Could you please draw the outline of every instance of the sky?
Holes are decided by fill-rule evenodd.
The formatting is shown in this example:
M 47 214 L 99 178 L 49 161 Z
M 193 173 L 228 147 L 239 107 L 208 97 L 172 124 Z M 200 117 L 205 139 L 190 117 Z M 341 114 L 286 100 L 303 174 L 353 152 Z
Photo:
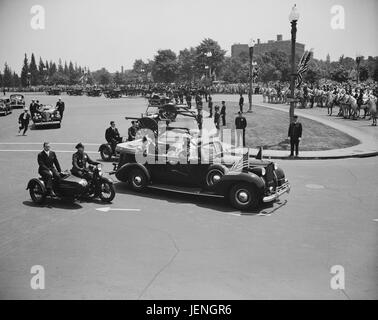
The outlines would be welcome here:
M 290 25 L 288 16 L 295 2 L 300 15 L 298 26 L 297 41 L 306 45 L 306 49 L 314 48 L 314 58 L 324 59 L 329 52 L 332 61 L 342 55 L 354 57 L 358 54 L 366 56 L 378 56 L 377 32 L 378 16 L 378 0 L 206 0 L 7 0 L 0 0 L 0 69 L 6 61 L 10 67 L 18 73 L 21 69 L 24 53 L 34 53 L 38 62 L 40 56 L 45 60 L 71 60 L 82 66 L 88 66 L 92 71 L 104 67 L 113 72 L 122 68 L 130 69 L 136 59 L 153 59 L 158 49 L 171 49 L 177 53 L 184 48 L 198 45 L 205 38 L 213 38 L 230 54 L 232 43 L 248 43 L 251 38 L 260 38 L 262 42 L 276 38 L 276 34 L 282 34 L 284 39 L 290 39 Z M 35 5 L 41 5 L 45 11 L 45 28 L 36 30 L 31 27 L 32 14 L 30 9 Z M 331 20 L 335 14 L 330 11 L 334 5 L 340 5 L 345 10 L 344 29 L 332 29 Z

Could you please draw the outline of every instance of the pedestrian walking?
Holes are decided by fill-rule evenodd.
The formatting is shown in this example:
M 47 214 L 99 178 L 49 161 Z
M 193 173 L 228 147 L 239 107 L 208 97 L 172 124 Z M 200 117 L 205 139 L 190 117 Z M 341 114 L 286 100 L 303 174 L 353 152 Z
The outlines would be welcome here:
M 290 142 L 291 150 L 290 157 L 294 157 L 294 148 L 295 150 L 295 156 L 298 157 L 299 153 L 299 142 L 301 141 L 302 135 L 302 126 L 300 122 L 298 122 L 298 116 L 294 115 L 293 119 L 294 121 L 290 124 L 288 132 L 288 138 Z
M 218 131 L 220 128 L 220 110 L 219 106 L 215 106 L 214 121 L 215 126 Z
M 208 101 L 209 117 L 210 118 L 212 118 L 213 114 L 213 105 L 212 98 L 213 97 L 209 96 Z
M 23 134 L 21 135 L 25 136 L 28 129 L 30 119 L 30 115 L 27 108 L 24 108 L 24 112 L 20 114 L 19 118 L 18 119 L 19 126 L 19 130 L 18 134 L 20 134 L 21 130 L 23 130 Z
M 247 122 L 241 111 L 240 112 L 239 110 L 238 115 L 235 119 L 235 124 L 237 136 L 237 141 L 236 145 L 239 146 L 240 146 L 242 139 L 243 147 L 247 146 L 246 145 L 245 140 L 245 131 L 247 126 Z

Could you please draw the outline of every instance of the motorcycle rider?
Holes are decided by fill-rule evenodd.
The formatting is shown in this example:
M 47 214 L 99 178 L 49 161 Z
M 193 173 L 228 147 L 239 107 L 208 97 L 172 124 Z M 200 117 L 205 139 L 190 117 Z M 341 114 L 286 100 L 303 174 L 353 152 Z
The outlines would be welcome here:
M 119 133 L 118 129 L 116 128 L 114 120 L 110 122 L 110 126 L 107 130 L 106 128 L 105 137 L 106 141 L 108 142 L 112 150 L 112 153 L 115 154 L 115 149 L 117 144 L 121 142 L 122 142 L 122 138 Z
M 71 170 L 71 173 L 75 176 L 89 180 L 93 177 L 93 174 L 89 171 L 87 167 L 87 163 L 91 165 L 97 165 L 100 163 L 95 161 L 94 161 L 89 157 L 87 153 L 84 152 L 84 146 L 82 143 L 78 143 L 75 147 L 78 151 L 74 153 L 72 157 L 72 164 L 73 166 Z
M 59 173 L 61 173 L 61 168 L 55 153 L 50 150 L 49 142 L 44 142 L 43 147 L 43 151 L 39 153 L 37 158 L 39 166 L 38 171 L 42 178 L 46 184 L 47 193 L 52 196 L 56 196 L 52 188 L 53 179 L 60 181 L 60 177 Z

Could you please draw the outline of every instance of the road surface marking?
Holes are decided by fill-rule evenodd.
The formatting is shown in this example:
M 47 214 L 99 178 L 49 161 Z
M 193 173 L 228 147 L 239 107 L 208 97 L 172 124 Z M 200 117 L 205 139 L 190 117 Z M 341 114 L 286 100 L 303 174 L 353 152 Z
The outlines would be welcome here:
M 323 185 L 313 184 L 306 184 L 306 187 L 312 189 L 324 189 L 325 187 Z
M 41 145 L 44 143 L 42 142 L 0 142 L 0 144 L 5 145 Z M 75 145 L 78 143 L 76 142 L 68 143 L 50 142 L 51 145 Z M 88 145 L 95 146 L 101 145 L 101 143 L 83 143 L 84 145 Z
M 31 150 L 27 149 L 19 150 L 12 150 L 0 149 L 0 152 L 41 152 L 41 148 L 40 150 Z M 55 152 L 62 153 L 73 153 L 76 151 L 72 150 L 54 150 L 56 149 L 52 150 Z M 98 152 L 94 151 L 86 151 L 86 153 L 91 154 L 98 154 Z
M 142 209 L 134 209 L 118 208 L 103 207 L 101 208 L 96 208 L 97 211 L 105 212 L 112 211 L 139 211 Z

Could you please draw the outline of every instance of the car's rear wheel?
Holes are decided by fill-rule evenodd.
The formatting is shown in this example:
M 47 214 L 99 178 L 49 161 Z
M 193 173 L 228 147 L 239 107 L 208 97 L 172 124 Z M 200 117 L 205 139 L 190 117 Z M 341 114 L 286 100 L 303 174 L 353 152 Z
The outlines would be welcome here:
M 34 203 L 39 204 L 45 203 L 44 202 L 46 198 L 46 193 L 42 186 L 38 183 L 34 181 L 31 184 L 29 187 L 29 192 L 30 196 Z
M 260 199 L 256 188 L 252 185 L 244 183 L 238 183 L 231 187 L 229 195 L 229 199 L 232 206 L 237 209 L 241 210 L 254 209 L 258 207 L 260 203 Z
M 131 188 L 135 191 L 140 192 L 144 191 L 147 186 L 148 180 L 147 176 L 146 175 L 141 169 L 135 168 L 136 169 L 132 169 L 129 175 L 129 181 Z

